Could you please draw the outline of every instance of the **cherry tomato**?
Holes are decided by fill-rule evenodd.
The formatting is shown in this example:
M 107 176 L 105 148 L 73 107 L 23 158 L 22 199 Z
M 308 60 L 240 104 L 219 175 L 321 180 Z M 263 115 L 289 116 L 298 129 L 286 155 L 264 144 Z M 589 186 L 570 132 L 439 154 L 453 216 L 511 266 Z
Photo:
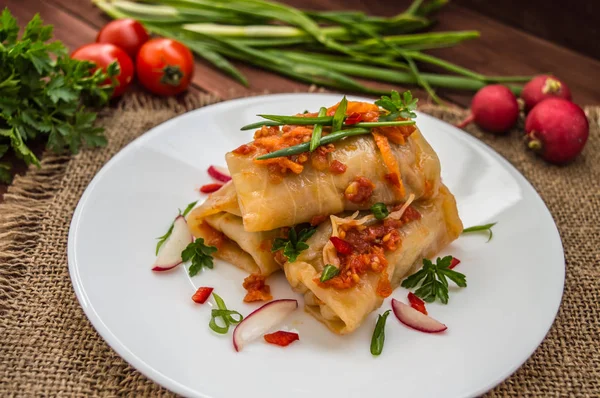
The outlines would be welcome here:
M 96 42 L 101 43 L 108 43 L 113 44 L 122 49 L 134 60 L 140 48 L 149 38 L 149 36 L 142 24 L 132 19 L 119 19 L 110 22 L 101 29 L 97 37 Z
M 104 69 L 114 61 L 118 62 L 120 71 L 117 77 L 118 84 L 115 88 L 112 97 L 117 97 L 123 94 L 133 79 L 134 73 L 134 67 L 131 58 L 121 49 L 112 44 L 104 43 L 91 43 L 83 46 L 74 51 L 70 57 L 80 60 L 86 60 L 95 63 L 100 68 Z M 110 79 L 107 79 L 105 83 L 110 83 Z
M 193 75 L 194 67 L 194 62 L 192 53 L 186 46 L 174 40 L 162 38 L 157 38 L 150 40 L 143 45 L 138 53 L 136 61 L 136 69 L 138 78 L 142 85 L 150 91 L 159 95 L 174 95 L 185 91 L 189 85 Z

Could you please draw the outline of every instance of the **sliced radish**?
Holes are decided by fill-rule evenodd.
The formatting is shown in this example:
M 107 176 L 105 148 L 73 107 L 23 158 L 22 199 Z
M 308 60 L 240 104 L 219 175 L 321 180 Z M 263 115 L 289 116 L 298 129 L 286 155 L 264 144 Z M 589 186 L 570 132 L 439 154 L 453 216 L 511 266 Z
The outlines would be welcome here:
M 233 344 L 236 351 L 240 351 L 245 344 L 260 337 L 267 331 L 281 322 L 292 312 L 298 308 L 298 302 L 294 299 L 282 299 L 272 301 L 262 306 L 250 314 L 240 323 L 236 327 L 233 334 Z
M 231 180 L 232 179 L 227 169 L 217 166 L 211 165 L 208 169 L 208 174 L 213 178 L 219 181 L 223 182 L 227 182 Z
M 425 315 L 417 310 L 395 299 L 392 299 L 392 308 L 395 315 L 400 322 L 416 330 L 428 333 L 438 333 L 446 330 L 447 326 L 427 315 Z
M 173 228 L 171 235 L 161 248 L 151 270 L 156 271 L 166 271 L 173 268 L 182 263 L 181 253 L 189 244 L 193 242 L 193 238 L 189 231 L 187 223 L 183 216 L 179 215 L 174 221 Z

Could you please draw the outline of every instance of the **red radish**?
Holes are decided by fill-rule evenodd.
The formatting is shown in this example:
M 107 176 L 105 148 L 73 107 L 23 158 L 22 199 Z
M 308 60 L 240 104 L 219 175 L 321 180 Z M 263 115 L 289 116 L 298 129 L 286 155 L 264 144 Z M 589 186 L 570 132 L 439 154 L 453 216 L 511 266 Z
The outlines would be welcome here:
M 264 337 L 265 341 L 271 344 L 278 345 L 283 347 L 287 346 L 293 342 L 299 340 L 299 336 L 298 333 L 283 331 L 278 331 L 270 334 L 266 334 L 262 337 Z
M 488 85 L 479 90 L 473 98 L 471 105 L 471 114 L 456 126 L 462 128 L 474 121 L 479 126 L 483 129 L 495 133 L 501 133 L 507 131 L 516 124 L 519 114 L 519 106 L 515 95 L 506 87 L 502 85 Z
M 337 252 L 338 253 L 346 255 L 352 253 L 353 249 L 352 245 L 348 242 L 338 237 L 333 237 L 333 235 L 330 239 L 330 240 L 334 246 Z
M 211 165 L 208 169 L 208 174 L 213 178 L 217 180 L 225 183 L 231 180 L 231 177 L 227 169 L 217 166 L 215 166 Z
M 192 297 L 193 301 L 200 304 L 204 304 L 211 294 L 214 289 L 211 287 L 199 287 Z
M 544 75 L 540 75 L 535 77 L 524 86 L 521 96 L 525 104 L 525 111 L 528 112 L 536 105 L 545 99 L 555 97 L 562 98 L 570 101 L 572 97 L 569 87 L 563 82 L 554 76 Z
M 461 261 L 458 259 L 454 257 L 452 257 L 452 260 L 450 266 L 447 268 L 451 269 L 455 268 Z
M 409 292 L 408 295 L 408 299 L 411 306 L 411 307 L 424 314 L 424 315 L 428 315 L 425 305 L 424 301 L 422 300 L 417 296 L 411 292 Z
M 408 305 L 405 304 L 395 299 L 392 299 L 392 310 L 399 321 L 408 326 L 416 330 L 428 333 L 438 333 L 446 330 L 447 326 L 434 319 L 429 316 L 422 313 Z
M 189 244 L 193 242 L 193 236 L 190 234 L 186 220 L 183 216 L 179 215 L 174 221 L 171 235 L 161 248 L 151 270 L 156 271 L 166 271 L 171 269 L 182 263 L 181 253 Z
M 527 145 L 547 161 L 556 164 L 564 164 L 574 159 L 583 149 L 589 135 L 589 123 L 583 110 L 572 102 L 559 98 L 550 98 L 541 102 L 533 108 L 526 118 L 525 126 Z
M 261 336 L 270 329 L 281 322 L 292 312 L 298 308 L 298 304 L 297 300 L 291 299 L 283 299 L 279 300 L 275 300 L 265 304 L 250 314 L 240 323 L 236 327 L 233 333 L 233 344 L 236 351 L 240 351 L 246 343 L 252 341 Z
M 216 191 L 220 189 L 223 185 L 224 184 L 216 183 L 211 183 L 213 184 L 208 184 L 204 185 L 200 188 L 200 192 L 205 193 L 211 193 Z

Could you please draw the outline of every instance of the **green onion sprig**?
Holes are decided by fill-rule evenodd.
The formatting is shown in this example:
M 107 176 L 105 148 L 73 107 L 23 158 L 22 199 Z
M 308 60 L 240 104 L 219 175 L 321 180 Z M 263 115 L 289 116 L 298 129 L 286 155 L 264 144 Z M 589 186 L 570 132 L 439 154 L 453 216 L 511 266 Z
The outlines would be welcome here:
M 315 150 L 319 145 L 319 144 L 322 134 L 323 125 L 317 124 L 313 127 L 313 132 L 311 137 L 310 146 L 309 148 L 311 152 Z M 326 116 L 327 109 L 325 107 L 321 107 L 318 114 L 318 117 L 322 117 Z
M 229 326 L 238 324 L 245 318 L 238 312 L 233 310 L 229 310 L 226 306 L 224 300 L 217 294 L 213 292 L 212 294 L 218 309 L 212 309 L 211 314 L 211 319 L 209 323 L 210 328 L 217 333 L 222 334 L 226 334 L 229 330 Z M 220 319 L 222 326 L 217 323 L 217 319 Z
M 372 337 L 370 348 L 371 355 L 377 356 L 381 354 L 384 346 L 385 338 L 385 327 L 387 318 L 391 310 L 387 310 L 382 314 L 379 315 Z

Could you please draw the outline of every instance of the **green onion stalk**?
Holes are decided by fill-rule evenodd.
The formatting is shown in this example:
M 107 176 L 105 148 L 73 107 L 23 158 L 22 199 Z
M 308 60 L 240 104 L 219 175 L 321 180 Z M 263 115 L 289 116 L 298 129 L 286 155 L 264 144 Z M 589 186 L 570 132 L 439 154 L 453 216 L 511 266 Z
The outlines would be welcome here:
M 430 49 L 455 46 L 467 40 L 478 39 L 478 31 L 421 32 L 433 23 L 431 15 L 447 4 L 447 0 L 416 0 L 403 12 L 391 17 L 377 17 L 354 11 L 303 11 L 290 6 L 266 0 L 91 0 L 112 18 L 134 18 L 141 22 L 150 32 L 181 41 L 200 57 L 244 85 L 249 86 L 247 79 L 230 61 L 241 61 L 302 82 L 349 92 L 355 92 L 373 95 L 389 94 L 389 90 L 372 87 L 356 80 L 358 78 L 404 85 L 414 85 L 424 88 L 435 101 L 442 102 L 435 93 L 434 88 L 475 91 L 491 83 L 504 83 L 517 95 L 521 90 L 520 83 L 530 80 L 531 76 L 487 76 L 426 53 Z M 442 73 L 422 72 L 427 68 L 444 71 Z

